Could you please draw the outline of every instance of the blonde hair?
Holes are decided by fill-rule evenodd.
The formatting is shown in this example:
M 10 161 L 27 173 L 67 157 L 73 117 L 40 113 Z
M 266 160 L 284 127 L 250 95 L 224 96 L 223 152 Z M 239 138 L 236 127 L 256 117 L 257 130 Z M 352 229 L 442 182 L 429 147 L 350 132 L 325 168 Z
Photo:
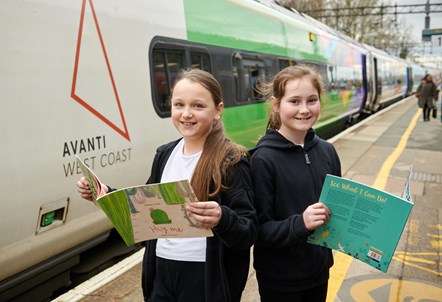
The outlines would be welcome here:
M 259 93 L 263 95 L 267 99 L 273 97 L 274 105 L 279 107 L 281 100 L 285 96 L 286 86 L 289 81 L 304 78 L 310 79 L 313 86 L 317 89 L 320 100 L 324 92 L 324 86 L 322 78 L 317 70 L 312 67 L 305 65 L 295 65 L 287 67 L 276 74 L 272 81 L 267 83 L 260 83 L 257 89 Z M 272 110 L 269 117 L 267 128 L 279 129 L 281 125 L 281 121 L 279 113 Z
M 227 174 L 228 168 L 239 162 L 242 156 L 246 154 L 246 148 L 233 142 L 226 136 L 222 120 L 215 120 L 211 131 L 208 135 L 204 144 L 202 153 L 193 173 L 191 184 L 199 200 L 204 201 L 212 198 L 222 190 L 227 188 L 223 183 Z M 176 79 L 173 88 L 181 80 L 186 79 L 200 84 L 209 91 L 216 107 L 223 102 L 221 88 L 217 80 L 209 73 L 205 71 L 197 69 L 190 69 L 181 71 Z

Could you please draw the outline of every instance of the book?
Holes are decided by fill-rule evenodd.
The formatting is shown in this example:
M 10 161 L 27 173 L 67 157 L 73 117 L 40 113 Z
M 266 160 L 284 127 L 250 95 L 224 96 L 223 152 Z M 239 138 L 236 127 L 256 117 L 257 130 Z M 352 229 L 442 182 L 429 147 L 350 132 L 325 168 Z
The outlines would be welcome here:
M 319 201 L 327 205 L 331 213 L 329 221 L 317 228 L 309 237 L 307 242 L 333 249 L 351 256 L 383 272 L 387 271 L 413 206 L 410 191 L 410 184 L 411 167 L 410 174 L 407 179 L 402 198 L 364 184 L 337 176 L 327 175 L 321 193 Z
M 212 230 L 197 227 L 194 220 L 187 214 L 185 207 L 187 203 L 197 201 L 196 196 L 188 180 L 182 180 L 173 182 L 150 184 L 130 187 L 106 193 L 103 185 L 94 172 L 77 156 L 77 162 L 81 170 L 83 175 L 89 183 L 93 198 L 98 206 L 101 208 L 127 245 L 129 246 L 142 241 L 161 238 L 174 238 L 207 237 L 213 236 Z

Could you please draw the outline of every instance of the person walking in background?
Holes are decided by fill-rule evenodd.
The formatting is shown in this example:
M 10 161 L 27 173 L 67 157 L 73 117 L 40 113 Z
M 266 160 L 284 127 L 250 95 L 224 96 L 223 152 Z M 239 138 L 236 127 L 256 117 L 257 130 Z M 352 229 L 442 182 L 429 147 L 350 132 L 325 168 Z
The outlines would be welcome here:
M 185 302 L 189 301 L 204 302 L 220 301 L 225 302 L 234 301 L 239 302 L 248 277 L 250 258 L 250 249 L 254 242 L 257 226 L 257 218 L 253 203 L 253 192 L 250 174 L 250 168 L 245 148 L 234 143 L 226 137 L 221 117 L 224 104 L 222 98 L 220 85 L 210 73 L 194 69 L 181 72 L 175 82 L 171 99 L 171 107 L 172 121 L 182 138 L 164 145 L 158 148 L 152 165 L 151 175 L 147 183 L 158 183 L 189 179 L 200 202 L 192 203 L 186 210 L 197 222 L 198 226 L 212 229 L 215 237 L 203 238 L 181 238 L 150 240 L 146 242 L 142 273 L 142 284 L 145 301 Z M 91 199 L 90 191 L 87 183 L 83 177 L 77 184 L 79 192 L 83 198 Z
M 436 98 L 434 104 L 435 102 L 433 109 L 433 118 L 437 118 L 437 111 L 439 98 L 440 92 L 442 88 L 442 81 L 441 74 L 437 74 L 434 80 L 434 81 L 437 90 L 436 91 Z M 442 101 L 441 103 L 441 114 L 442 112 Z M 441 115 L 441 123 L 442 121 L 442 113 Z
M 440 119 L 442 123 L 442 95 L 440 98 Z M 440 92 L 442 91 L 442 78 L 441 81 L 439 85 L 438 93 L 440 96 Z M 437 101 L 436 104 L 437 106 Z M 440 79 L 440 76 L 439 77 Z
M 329 269 L 333 264 L 333 257 L 330 249 L 307 243 L 307 239 L 314 229 L 328 221 L 330 213 L 328 208 L 323 204 L 318 202 L 323 183 L 327 174 L 341 176 L 340 160 L 333 145 L 318 137 L 312 127 L 318 119 L 321 108 L 321 96 L 324 90 L 320 75 L 312 67 L 298 65 L 285 68 L 276 75 L 271 83 L 264 85 L 260 88 L 263 95 L 269 96 L 272 103 L 272 109 L 266 133 L 259 141 L 256 147 L 249 151 L 251 155 L 252 179 L 255 192 L 255 207 L 257 211 L 259 224 L 258 235 L 254 248 L 254 265 L 262 302 L 325 301 L 328 287 Z
M 437 88 L 435 84 L 432 79 L 432 75 L 427 73 L 423 79 L 422 79 L 421 83 L 418 87 L 416 92 L 416 96 L 418 99 L 418 103 L 419 107 L 423 109 L 423 121 L 425 122 L 430 120 L 430 114 L 432 109 L 436 106 L 435 103 L 437 99 L 438 95 Z

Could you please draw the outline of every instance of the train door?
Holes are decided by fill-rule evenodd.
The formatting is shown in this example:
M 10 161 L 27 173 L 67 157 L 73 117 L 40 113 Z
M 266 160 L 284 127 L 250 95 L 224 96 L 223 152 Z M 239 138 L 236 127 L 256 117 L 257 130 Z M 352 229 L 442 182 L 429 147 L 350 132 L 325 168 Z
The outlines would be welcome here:
M 366 82 L 367 87 L 366 88 L 367 94 L 365 106 L 365 110 L 368 114 L 374 111 L 375 104 L 377 97 L 376 89 L 377 85 L 377 79 L 375 69 L 376 71 L 376 59 L 371 53 L 367 53 L 365 57 L 365 68 L 364 73 L 366 77 Z
M 373 62 L 374 88 L 374 94 L 371 109 L 373 112 L 377 111 L 379 107 L 380 97 L 382 93 L 382 83 L 380 82 L 379 75 L 379 63 L 376 57 L 373 57 Z
M 365 92 L 363 103 L 361 107 L 362 111 L 366 111 L 363 109 L 367 108 L 368 105 L 371 101 L 373 95 L 373 91 L 372 78 L 370 71 L 371 65 L 369 58 L 367 58 L 367 55 L 363 55 L 362 58 L 362 69 L 363 81 L 362 86 L 363 84 L 363 89 Z
M 413 86 L 413 77 L 412 68 L 411 66 L 407 66 L 407 72 L 406 83 L 407 85 L 406 96 L 408 96 L 412 94 Z

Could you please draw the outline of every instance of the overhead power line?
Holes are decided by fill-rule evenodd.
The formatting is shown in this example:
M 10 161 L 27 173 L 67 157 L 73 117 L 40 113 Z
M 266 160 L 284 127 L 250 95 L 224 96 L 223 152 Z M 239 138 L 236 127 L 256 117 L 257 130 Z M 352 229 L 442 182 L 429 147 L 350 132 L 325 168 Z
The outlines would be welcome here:
M 354 16 L 381 15 L 413 14 L 417 14 L 442 13 L 442 3 L 438 3 L 436 4 L 427 4 L 405 5 L 390 5 L 372 6 L 348 7 L 336 8 L 324 9 L 306 10 L 302 12 L 309 14 L 314 15 L 318 18 L 329 18 L 350 17 Z

